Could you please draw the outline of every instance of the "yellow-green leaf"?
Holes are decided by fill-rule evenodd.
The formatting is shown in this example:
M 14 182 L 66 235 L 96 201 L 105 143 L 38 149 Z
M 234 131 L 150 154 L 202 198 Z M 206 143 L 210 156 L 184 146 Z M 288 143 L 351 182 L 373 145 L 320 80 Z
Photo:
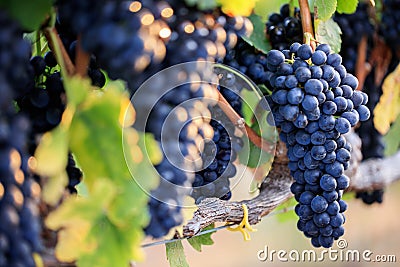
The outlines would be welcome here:
M 382 86 L 382 94 L 377 105 L 374 110 L 374 124 L 376 129 L 383 135 L 387 133 L 390 128 L 390 124 L 395 121 L 398 116 L 400 112 L 400 63 L 393 72 L 387 76 Z
M 394 123 L 393 123 L 388 132 L 384 137 L 384 139 L 386 144 L 385 149 L 385 155 L 388 156 L 392 155 L 397 152 L 400 146 L 400 117 L 399 115 Z
M 51 177 L 49 177 L 43 186 L 42 193 L 42 199 L 48 204 L 53 206 L 56 205 L 64 193 L 66 187 L 68 183 L 68 177 L 64 166 L 64 171 L 59 174 L 59 175 Z
M 357 8 L 358 2 L 358 0 L 337 0 L 337 12 L 342 13 L 351 14 L 355 12 Z
M 99 177 L 104 177 L 118 181 L 122 181 L 130 178 L 123 150 L 123 137 L 122 126 L 120 123 L 120 116 L 122 101 L 123 98 L 127 98 L 127 95 L 114 87 L 111 87 L 103 92 L 97 91 L 90 92 L 85 101 L 78 108 L 71 124 L 70 135 L 70 147 L 85 175 L 85 182 L 90 192 L 93 182 Z
M 166 252 L 167 258 L 170 264 L 170 267 L 189 267 L 189 265 L 186 260 L 183 247 L 181 240 L 179 240 L 166 244 Z
M 145 150 L 147 155 L 148 155 L 150 160 L 153 165 L 157 165 L 157 164 L 161 163 L 162 159 L 163 159 L 163 155 L 160 148 L 160 144 L 156 141 L 151 133 L 146 133 L 144 134 L 144 138 L 145 146 L 146 150 Z
M 116 190 L 113 184 L 108 180 L 99 178 L 93 185 L 93 191 L 89 198 L 77 197 L 71 197 L 65 200 L 56 210 L 49 214 L 45 221 L 47 227 L 53 230 L 63 229 L 59 233 L 56 251 L 57 258 L 63 261 L 70 261 L 75 260 L 83 254 L 92 252 L 98 244 L 95 238 L 88 238 L 90 232 L 94 225 L 105 216 L 105 213 L 108 209 L 111 202 L 116 194 Z
M 249 16 L 252 12 L 254 8 L 257 1 L 258 0 L 249 0 L 245 1 L 241 0 L 220 0 L 216 1 L 221 5 L 221 8 L 223 12 L 229 15 L 236 16 Z
M 80 104 L 80 103 L 86 99 L 87 95 L 91 90 L 92 86 L 91 84 L 91 80 L 87 78 L 82 78 L 78 76 L 71 77 L 65 76 L 63 77 L 64 81 L 65 82 L 63 82 L 66 93 L 68 100 L 68 104 L 75 107 Z
M 52 131 L 44 134 L 41 140 L 39 145 L 36 150 L 35 155 L 36 160 L 37 158 L 37 165 L 34 171 L 40 175 L 44 176 L 53 177 L 58 176 L 64 171 L 67 164 L 68 156 L 68 133 L 66 129 L 60 125 Z

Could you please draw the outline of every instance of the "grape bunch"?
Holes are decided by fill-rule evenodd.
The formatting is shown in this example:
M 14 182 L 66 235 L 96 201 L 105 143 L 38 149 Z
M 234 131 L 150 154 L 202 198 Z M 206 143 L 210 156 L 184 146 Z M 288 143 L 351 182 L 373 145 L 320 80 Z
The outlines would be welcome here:
M 303 38 L 303 34 L 299 8 L 295 7 L 293 17 L 290 13 L 290 8 L 289 4 L 283 4 L 280 9 L 280 13 L 273 13 L 269 16 L 267 24 L 267 36 L 271 44 L 273 49 L 281 50 L 289 48 L 290 44 L 297 42 L 301 42 Z
M 59 27 L 64 29 L 66 39 L 71 45 L 78 34 L 81 36 L 81 41 L 83 49 L 87 52 L 94 55 L 99 66 L 106 71 L 111 79 L 122 79 L 130 83 L 131 90 L 134 90 L 133 85 L 136 85 L 135 80 L 141 76 L 143 71 L 151 65 L 159 63 L 164 59 L 165 53 L 165 46 L 158 34 L 162 28 L 169 29 L 154 19 L 154 15 L 147 9 L 143 7 L 142 2 L 157 6 L 154 1 L 136 1 L 132 2 L 119 0 L 115 1 L 104 0 L 98 1 L 73 1 L 57 0 L 56 4 L 58 8 L 58 19 Z M 156 35 L 154 31 L 150 31 L 146 28 L 153 25 L 160 28 Z
M 0 9 L 0 20 L 1 24 L 0 33 L 0 56 L 1 60 L 0 69 L 0 171 L 0 266 L 35 266 L 32 254 L 41 250 L 40 231 L 41 227 L 38 215 L 39 211 L 36 202 L 40 194 L 40 187 L 32 178 L 28 170 L 28 155 L 26 151 L 27 135 L 29 128 L 29 122 L 24 116 L 16 114 L 13 99 L 24 94 L 26 89 L 30 86 L 33 73 L 29 63 L 30 53 L 30 44 L 23 40 L 22 31 L 19 25 L 9 17 L 6 12 Z
M 371 21 L 368 13 L 369 5 L 368 3 L 360 2 L 357 8 L 355 13 L 351 14 L 335 14 L 334 19 L 338 24 L 342 30 L 341 41 L 342 39 L 341 49 L 340 53 L 343 58 L 343 64 L 349 72 L 354 73 L 357 60 L 358 51 L 358 47 L 362 37 L 366 36 L 369 43 L 371 43 L 374 32 L 374 26 Z
M 183 68 L 182 72 L 168 75 L 158 74 L 157 83 L 150 87 L 146 85 L 146 95 L 140 95 L 144 87 L 140 87 L 146 79 L 163 69 L 183 62 L 207 60 L 213 62 L 220 60 L 226 55 L 226 49 L 235 46 L 238 34 L 248 34 L 253 26 L 248 19 L 239 17 L 228 18 L 218 12 L 202 12 L 193 7 L 189 7 L 182 1 L 167 0 L 163 1 L 136 1 L 127 3 L 126 1 L 73 1 L 57 0 L 58 20 L 61 39 L 69 40 L 77 37 L 65 37 L 79 34 L 83 49 L 94 56 L 99 66 L 106 71 L 111 79 L 121 79 L 127 82 L 128 88 L 134 93 L 133 102 L 139 118 L 145 118 L 145 114 L 149 114 L 147 121 L 137 120 L 135 126 L 138 130 L 152 133 L 157 141 L 161 142 L 163 149 L 163 161 L 155 167 L 162 179 L 158 188 L 151 192 L 153 197 L 149 203 L 151 220 L 145 232 L 154 237 L 162 237 L 173 227 L 183 222 L 180 210 L 184 195 L 188 194 L 184 187 L 193 183 L 195 169 L 201 167 L 186 163 L 199 155 L 203 138 L 212 138 L 213 130 L 209 123 L 210 112 L 208 106 L 191 100 L 198 98 L 216 99 L 209 84 L 204 83 L 200 86 L 191 86 L 192 82 L 198 83 L 203 75 L 197 67 L 192 70 Z M 176 140 L 164 139 L 162 133 L 167 127 L 170 131 L 169 135 L 173 137 L 179 136 L 179 146 L 175 146 Z M 177 119 L 163 126 L 163 122 L 169 116 Z M 170 81 L 187 82 L 169 87 Z M 73 33 L 68 35 L 68 30 Z
M 25 94 L 16 99 L 19 109 L 19 113 L 24 115 L 29 119 L 31 126 L 31 130 L 29 134 L 29 154 L 34 155 L 38 142 L 38 136 L 53 129 L 59 125 L 63 113 L 65 109 L 65 92 L 60 72 L 56 70 L 57 62 L 52 51 L 47 51 L 44 57 L 36 56 L 31 58 L 30 63 L 34 72 L 34 79 L 33 86 L 27 90 Z M 80 169 L 76 167 L 75 161 L 70 153 L 66 169 L 69 180 L 67 188 L 70 193 L 77 193 L 75 187 L 80 181 L 82 177 L 82 173 Z M 93 85 L 98 86 L 104 86 L 105 82 L 105 76 L 99 69 L 92 68 L 88 70 Z M 36 181 L 40 181 L 39 177 L 35 176 Z
M 225 58 L 223 63 L 231 67 L 236 69 L 245 74 L 256 84 L 262 84 L 267 83 L 269 79 L 267 71 L 268 70 L 267 61 L 265 54 L 258 52 L 244 40 L 240 38 L 235 48 L 229 52 Z
M 267 65 L 271 75 L 267 86 L 274 92 L 268 98 L 275 125 L 280 128 L 280 139 L 286 143 L 289 161 L 288 166 L 295 181 L 291 186 L 291 190 L 299 204 L 295 207 L 295 213 L 299 216 L 298 229 L 303 232 L 305 236 L 311 238 L 311 243 L 316 247 L 331 247 L 335 239 L 343 235 L 345 218 L 343 214 L 347 206 L 341 198 L 343 192 L 349 185 L 349 179 L 344 173 L 349 165 L 351 147 L 343 135 L 359 122 L 367 120 L 371 114 L 365 105 L 368 99 L 366 94 L 356 90 L 358 83 L 357 78 L 346 71 L 340 55 L 331 52 L 329 45 L 320 44 L 314 53 L 308 44 L 293 43 L 290 47 L 290 54 L 286 55 L 278 50 L 271 50 L 267 55 Z M 272 121 L 270 116 L 267 120 Z
M 141 112 L 142 116 L 138 116 L 134 126 L 138 130 L 152 133 L 155 139 L 162 144 L 163 161 L 154 167 L 160 175 L 160 185 L 151 192 L 151 199 L 149 203 L 151 218 L 149 225 L 145 229 L 146 233 L 154 237 L 160 237 L 166 235 L 171 228 L 181 224 L 183 220 L 181 212 L 184 196 L 189 195 L 196 169 L 200 168 L 202 163 L 198 158 L 201 153 L 201 145 L 204 139 L 212 139 L 213 130 L 209 123 L 211 116 L 208 106 L 211 102 L 215 103 L 218 97 L 209 83 L 202 83 L 202 77 L 207 71 L 191 65 L 180 65 L 175 68 L 170 68 L 157 74 L 147 81 L 143 85 L 133 96 L 132 101 L 136 109 Z

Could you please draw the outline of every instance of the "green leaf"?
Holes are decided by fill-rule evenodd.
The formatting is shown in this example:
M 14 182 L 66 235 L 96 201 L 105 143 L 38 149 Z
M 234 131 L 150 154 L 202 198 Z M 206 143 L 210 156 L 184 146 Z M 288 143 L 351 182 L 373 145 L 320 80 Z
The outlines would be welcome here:
M 257 1 L 254 9 L 254 13 L 259 16 L 261 16 L 264 21 L 267 21 L 269 15 L 273 12 L 278 12 L 279 14 L 279 10 L 282 5 L 287 3 L 290 1 L 288 0 L 275 0 L 273 1 Z M 293 1 L 295 2 L 296 5 L 297 3 L 297 1 Z
M 386 135 L 385 134 L 384 139 L 386 144 L 385 151 L 385 155 L 388 156 L 392 155 L 397 152 L 400 146 L 400 140 L 399 135 L 400 137 L 400 116 L 398 116 L 396 120 L 392 125 L 390 129 Z
M 358 0 L 337 0 L 337 11 L 338 13 L 342 13 L 351 14 L 355 12 L 357 8 L 358 2 Z
M 189 6 L 195 6 L 200 10 L 208 10 L 213 9 L 218 6 L 216 0 L 185 0 L 186 4 Z
M 120 123 L 121 104 L 123 99 L 128 97 L 113 87 L 108 88 L 104 92 L 96 91 L 90 92 L 86 99 L 80 106 L 72 120 L 70 131 L 70 147 L 83 171 L 85 174 L 85 182 L 90 193 L 92 183 L 99 177 L 107 177 L 116 181 L 123 181 L 131 178 L 126 162 L 123 146 L 123 138 L 122 127 Z
M 146 150 L 145 150 L 148 155 L 150 160 L 153 165 L 157 165 L 157 164 L 161 163 L 162 159 L 163 159 L 163 155 L 161 151 L 159 143 L 156 141 L 151 133 L 146 133 L 144 134 L 144 138 L 145 146 Z
M 340 36 L 342 32 L 339 26 L 333 19 L 329 19 L 325 21 L 322 21 L 318 19 L 316 20 L 315 21 L 315 26 L 316 38 L 318 42 L 323 43 L 329 44 L 332 49 L 337 54 L 340 50 L 342 41 Z
M 53 1 L 51 0 L 34 0 L 36 1 L 28 0 L 20 0 L 16 1 L 4 0 L 0 0 L 0 7 L 7 9 L 11 16 L 18 20 L 23 28 L 27 31 L 33 31 L 39 29 L 41 24 L 51 12 L 51 9 Z
M 211 235 L 216 232 L 209 232 L 209 233 L 197 235 L 192 237 L 188 239 L 187 240 L 192 247 L 196 250 L 200 252 L 201 252 L 201 246 L 204 245 L 213 245 L 214 243 L 215 242 L 211 239 Z M 214 224 L 212 224 L 203 229 L 202 232 L 209 230 L 214 228 Z
M 262 20 L 260 16 L 254 14 L 249 17 L 249 18 L 253 25 L 253 30 L 252 34 L 248 37 L 243 36 L 242 38 L 248 43 L 264 53 L 266 53 L 272 48 L 267 40 L 265 30 L 265 24 Z
M 184 253 L 184 249 L 181 240 L 177 240 L 177 241 L 169 243 L 166 244 L 166 252 L 167 258 L 170 264 L 170 267 L 189 267 L 189 265 L 186 260 L 185 254 Z
M 318 7 L 317 8 L 318 19 L 320 19 L 323 21 L 325 21 L 332 17 L 332 16 L 336 10 L 337 4 L 337 0 L 315 0 L 314 2 L 314 6 Z

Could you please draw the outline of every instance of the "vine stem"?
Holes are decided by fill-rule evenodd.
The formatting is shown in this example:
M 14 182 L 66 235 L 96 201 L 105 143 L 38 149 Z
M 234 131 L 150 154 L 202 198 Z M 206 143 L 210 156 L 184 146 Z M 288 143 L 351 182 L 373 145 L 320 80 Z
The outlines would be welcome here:
M 316 47 L 316 45 L 313 28 L 310 9 L 308 4 L 308 0 L 298 0 L 298 1 L 300 8 L 301 19 L 303 31 L 303 41 L 311 46 L 314 51 Z M 312 37 L 309 39 L 307 38 Z
M 71 76 L 76 73 L 75 72 L 75 67 L 70 58 L 60 38 L 56 29 L 56 28 L 52 27 L 50 28 L 46 28 L 44 32 L 49 45 L 52 51 L 54 51 L 57 61 L 60 66 L 62 70 L 66 70 L 67 74 Z
M 82 77 L 85 77 L 87 74 L 87 70 L 90 60 L 90 54 L 83 50 L 82 45 L 81 39 L 81 35 L 79 35 L 77 41 L 76 52 L 76 56 L 75 60 L 76 64 L 76 73 Z
M 253 129 L 248 126 L 242 117 L 238 115 L 228 102 L 219 91 L 215 88 L 216 91 L 218 91 L 218 105 L 233 124 L 238 126 L 238 127 L 249 139 L 252 143 L 261 149 L 268 153 L 274 153 L 274 146 L 264 139 L 257 134 Z
M 367 57 L 367 48 L 368 36 L 364 35 L 361 40 L 358 46 L 357 60 L 355 68 L 355 74 L 359 81 L 359 86 L 358 84 L 357 90 L 362 90 L 364 85 L 365 80 L 367 76 L 370 72 L 371 71 L 371 67 L 369 63 L 368 63 L 366 59 Z

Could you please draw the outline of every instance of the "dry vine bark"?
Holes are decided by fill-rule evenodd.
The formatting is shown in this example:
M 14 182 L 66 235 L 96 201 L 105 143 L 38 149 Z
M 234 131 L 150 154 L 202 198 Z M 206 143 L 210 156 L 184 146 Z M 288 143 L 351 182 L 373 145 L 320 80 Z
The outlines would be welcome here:
M 259 195 L 252 199 L 238 202 L 228 202 L 213 198 L 203 200 L 192 218 L 183 228 L 183 237 L 190 237 L 198 233 L 204 228 L 209 225 L 216 222 L 229 222 L 240 223 L 243 218 L 243 213 L 242 204 L 246 204 L 248 208 L 250 224 L 256 224 L 260 221 L 262 217 L 268 214 L 280 204 L 284 202 L 291 197 L 290 187 L 292 180 L 287 164 L 284 145 L 280 143 L 277 148 L 277 153 L 271 170 L 260 187 L 260 191 Z M 361 191 L 373 189 L 379 189 L 400 179 L 400 151 L 393 156 L 382 159 L 372 159 L 361 162 L 361 139 L 353 132 L 346 136 L 347 140 L 351 143 L 353 147 L 351 167 L 347 170 L 346 174 L 350 176 L 351 182 L 349 190 L 356 191 Z

